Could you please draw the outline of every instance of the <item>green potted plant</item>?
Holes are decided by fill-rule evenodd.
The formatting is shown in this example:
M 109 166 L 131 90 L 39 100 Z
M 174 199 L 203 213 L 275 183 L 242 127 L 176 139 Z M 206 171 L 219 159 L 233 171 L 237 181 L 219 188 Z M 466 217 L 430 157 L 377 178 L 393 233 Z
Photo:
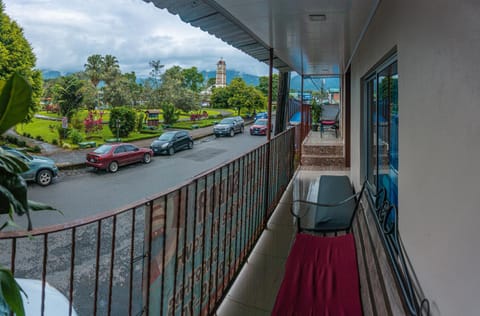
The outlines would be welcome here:
M 19 174 L 29 169 L 28 166 L 21 160 L 0 147 L 0 215 L 4 215 L 8 217 L 4 223 L 0 223 L 0 231 L 10 226 L 18 227 L 13 220 L 13 215 L 16 214 L 20 216 L 26 215 L 28 222 L 28 230 L 32 228 L 30 217 L 30 211 L 41 210 L 52 210 L 53 208 L 43 204 L 31 201 L 27 199 L 27 185 L 24 179 Z M 14 74 L 9 80 L 5 81 L 0 80 L 0 135 L 24 119 L 28 113 L 28 105 L 31 99 L 31 87 L 20 75 Z M 15 280 L 13 274 L 6 268 L 0 265 L 0 304 L 7 304 L 11 311 L 18 316 L 23 316 L 25 313 L 20 292 L 22 290 Z
M 322 108 L 320 104 L 317 104 L 316 100 L 314 98 L 313 101 L 311 105 L 311 109 L 312 125 L 312 130 L 314 131 L 318 131 L 319 129 L 319 123 L 321 116 L 322 112 Z

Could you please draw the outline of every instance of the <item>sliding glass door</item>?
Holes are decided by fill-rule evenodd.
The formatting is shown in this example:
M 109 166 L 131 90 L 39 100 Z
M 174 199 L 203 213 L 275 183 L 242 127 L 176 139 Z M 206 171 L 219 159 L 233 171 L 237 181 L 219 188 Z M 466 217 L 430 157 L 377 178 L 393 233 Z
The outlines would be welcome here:
M 399 155 L 398 146 L 398 129 L 399 125 L 398 114 L 398 80 L 397 61 L 392 57 L 388 62 L 384 64 L 369 75 L 364 81 L 364 111 L 366 117 L 365 144 L 366 161 L 365 165 L 367 178 L 378 190 L 385 188 L 389 200 L 398 207 L 398 159 Z

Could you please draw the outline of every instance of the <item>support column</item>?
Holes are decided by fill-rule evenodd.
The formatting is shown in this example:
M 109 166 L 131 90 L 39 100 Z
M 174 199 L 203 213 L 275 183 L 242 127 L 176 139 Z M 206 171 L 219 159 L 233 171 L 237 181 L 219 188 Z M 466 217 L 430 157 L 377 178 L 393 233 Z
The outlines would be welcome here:
M 271 149 L 271 133 L 270 128 L 271 124 L 272 92 L 272 83 L 273 61 L 273 48 L 270 48 L 269 53 L 269 77 L 268 100 L 268 108 L 267 131 L 266 158 L 265 178 L 264 197 L 264 209 L 263 226 L 266 227 L 268 218 L 270 196 L 269 198 L 270 188 L 269 190 L 270 183 L 270 179 L 271 157 L 270 153 Z
M 275 134 L 279 134 L 287 128 L 290 117 L 294 114 L 289 109 L 289 94 L 290 72 L 280 72 L 279 77 L 278 89 L 277 104 L 275 124 L 274 126 L 275 130 Z
M 269 53 L 269 78 L 268 99 L 268 112 L 267 139 L 268 143 L 271 139 L 271 130 L 270 128 L 272 120 L 271 121 L 272 107 L 272 85 L 273 65 L 273 48 L 270 48 Z

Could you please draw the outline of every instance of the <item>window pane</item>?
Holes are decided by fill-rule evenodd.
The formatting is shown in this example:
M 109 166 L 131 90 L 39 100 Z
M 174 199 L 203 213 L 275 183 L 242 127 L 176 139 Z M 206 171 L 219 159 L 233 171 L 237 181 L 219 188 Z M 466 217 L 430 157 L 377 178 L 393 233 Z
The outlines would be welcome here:
M 387 191 L 388 197 L 393 204 L 398 205 L 398 78 L 396 62 L 381 71 L 378 76 L 378 163 L 378 171 L 377 184 L 381 187 L 385 187 Z

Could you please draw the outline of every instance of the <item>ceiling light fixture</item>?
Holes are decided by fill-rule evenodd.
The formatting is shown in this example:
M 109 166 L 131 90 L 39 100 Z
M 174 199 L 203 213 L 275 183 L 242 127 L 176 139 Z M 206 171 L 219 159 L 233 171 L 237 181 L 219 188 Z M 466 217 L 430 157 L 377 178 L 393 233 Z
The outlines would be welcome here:
M 326 15 L 324 14 L 310 14 L 309 17 L 310 21 L 325 21 L 326 19 Z

